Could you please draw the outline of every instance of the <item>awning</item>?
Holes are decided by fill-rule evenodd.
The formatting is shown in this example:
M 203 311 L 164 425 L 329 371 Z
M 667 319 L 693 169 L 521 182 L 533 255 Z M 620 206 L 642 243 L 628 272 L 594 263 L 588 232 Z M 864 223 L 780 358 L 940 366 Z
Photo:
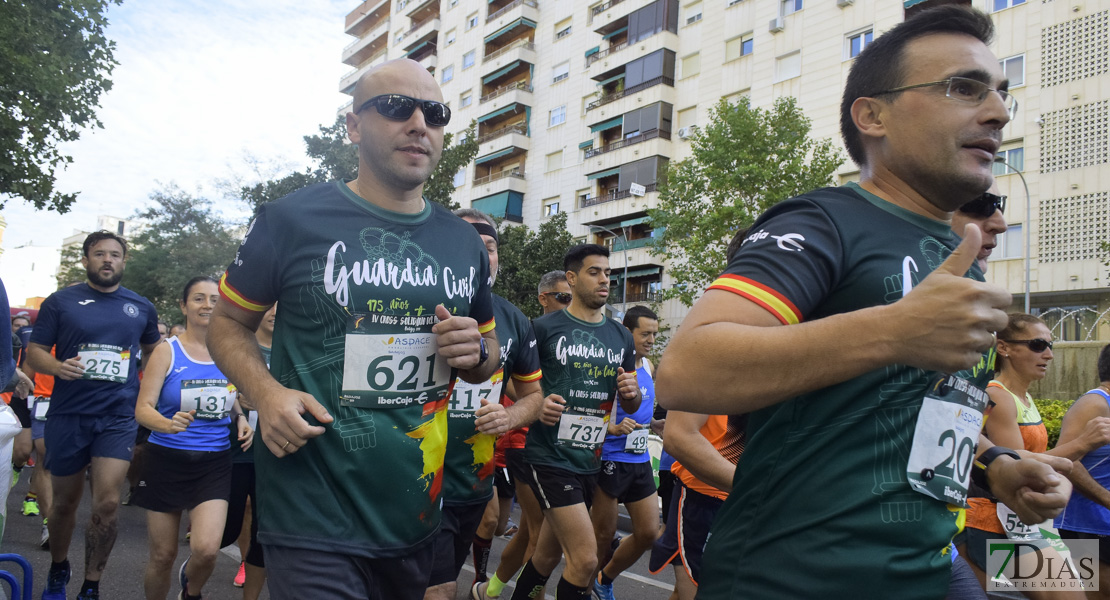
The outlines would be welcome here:
M 623 122 L 623 115 L 621 115 L 609 120 L 590 126 L 591 132 L 596 133 L 600 131 L 604 131 L 616 127 L 621 126 Z
M 591 56 L 600 52 L 600 48 L 599 46 L 595 46 L 585 52 L 585 57 L 587 58 Z
M 608 39 L 626 31 L 629 27 L 625 26 L 603 35 L 603 39 Z
M 644 268 L 630 268 L 628 271 L 628 278 L 633 278 L 654 275 L 662 272 L 662 267 L 646 267 Z M 622 279 L 624 276 L 624 269 L 614 269 L 611 273 L 611 279 Z
M 415 54 L 419 52 L 423 49 L 429 45 L 434 45 L 434 39 L 432 39 L 422 43 L 406 53 L 405 57 L 410 57 Z
M 477 123 L 481 123 L 501 115 L 518 110 L 521 104 L 517 103 L 512 103 L 502 108 L 482 116 L 477 119 Z
M 536 23 L 526 18 L 521 17 L 501 28 L 494 33 L 484 38 L 484 43 L 489 43 L 504 34 L 521 25 L 522 25 L 536 29 Z
M 480 157 L 475 160 L 475 164 L 481 164 L 492 161 L 512 153 L 515 148 L 511 147 Z
M 509 220 L 519 220 L 522 215 L 522 208 L 523 194 L 519 192 L 510 190 L 482 198 L 477 199 L 472 201 L 471 206 L 491 216 L 502 218 L 517 217 Z
M 520 65 L 521 61 L 517 60 L 505 67 L 493 73 L 482 78 L 482 83 L 487 84 L 507 74 Z
M 650 217 L 646 216 L 625 220 L 620 223 L 620 227 L 627 227 L 636 225 L 644 223 L 650 221 Z
M 625 77 L 625 73 L 621 71 L 621 73 L 617 75 L 598 82 L 597 85 L 602 86 Z
M 595 142 L 591 139 L 586 141 L 579 144 L 578 148 L 581 149 L 592 147 L 594 143 Z
M 903 4 L 903 8 L 906 9 L 910 8 L 918 4 L 925 2 L 927 0 L 904 0 Z
M 587 175 L 587 180 L 593 180 L 610 176 L 619 174 L 620 170 L 620 167 L 617 167 Z

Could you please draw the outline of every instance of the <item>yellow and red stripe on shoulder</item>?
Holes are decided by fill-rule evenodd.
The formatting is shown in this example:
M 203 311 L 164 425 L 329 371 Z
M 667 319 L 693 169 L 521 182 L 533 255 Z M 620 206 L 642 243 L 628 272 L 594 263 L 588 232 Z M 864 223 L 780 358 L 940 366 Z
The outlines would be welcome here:
M 220 279 L 219 286 L 220 296 L 242 309 L 254 312 L 266 312 L 271 306 L 253 302 L 245 297 L 237 290 L 227 282 L 227 273 L 225 272 Z
M 518 381 L 527 382 L 537 381 L 542 379 L 542 370 L 538 369 L 532 373 L 526 374 L 513 374 L 511 378 Z
M 495 328 L 495 321 L 492 316 L 491 319 L 485 323 L 479 324 L 479 330 L 482 335 L 491 331 Z
M 731 274 L 724 274 L 717 278 L 708 288 L 728 291 L 737 294 L 754 302 L 767 310 L 785 325 L 798 324 L 802 320 L 800 312 L 795 305 L 779 292 L 767 286 L 745 277 Z

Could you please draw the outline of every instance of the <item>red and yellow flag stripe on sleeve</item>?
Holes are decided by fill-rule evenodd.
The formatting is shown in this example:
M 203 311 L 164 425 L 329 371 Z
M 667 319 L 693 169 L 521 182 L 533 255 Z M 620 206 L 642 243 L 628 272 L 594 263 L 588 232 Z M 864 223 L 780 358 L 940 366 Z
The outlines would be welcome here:
M 226 272 L 221 277 L 219 284 L 220 295 L 225 299 L 242 309 L 254 312 L 264 312 L 268 310 L 269 306 L 256 303 L 246 298 L 227 282 L 227 276 Z
M 725 290 L 739 295 L 752 301 L 766 309 L 785 325 L 798 324 L 801 320 L 800 311 L 785 297 L 774 289 L 745 277 L 729 274 L 722 275 L 707 288 L 709 289 Z
M 542 370 L 538 369 L 532 373 L 526 374 L 513 374 L 512 379 L 524 382 L 528 382 L 537 381 L 542 379 Z
M 479 325 L 479 330 L 482 335 L 491 331 L 495 328 L 495 321 L 493 317 L 487 322 Z

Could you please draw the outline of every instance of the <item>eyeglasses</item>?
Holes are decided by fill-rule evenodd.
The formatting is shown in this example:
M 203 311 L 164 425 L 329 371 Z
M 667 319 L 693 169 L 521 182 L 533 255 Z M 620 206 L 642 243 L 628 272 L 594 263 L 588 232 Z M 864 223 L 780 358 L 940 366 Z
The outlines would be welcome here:
M 986 83 L 973 79 L 955 76 L 944 80 L 904 86 L 872 94 L 874 96 L 896 93 L 912 89 L 943 85 L 947 86 L 946 96 L 953 99 L 975 105 L 981 104 L 992 91 L 997 92 L 1001 98 L 1010 118 L 1015 118 L 1018 107 L 1017 101 L 1008 91 L 991 88 Z
M 556 301 L 563 304 L 569 304 L 572 299 L 571 293 L 565 292 L 543 292 L 541 295 L 553 296 Z
M 1048 341 L 1040 338 L 1024 340 L 1001 340 L 1008 343 L 1021 344 L 1026 345 L 1031 351 L 1039 353 L 1044 351 L 1053 347 L 1053 342 Z
M 377 110 L 380 115 L 391 120 L 404 121 L 409 119 L 418 105 L 421 107 L 425 121 L 429 126 L 438 127 L 444 127 L 450 122 L 451 114 L 449 107 L 442 103 L 428 100 L 422 100 L 398 94 L 385 94 L 373 97 L 362 104 L 355 112 L 358 113 L 372 106 Z
M 959 208 L 959 211 L 982 218 L 990 218 L 997 211 L 1004 211 L 1006 203 L 1007 196 L 1003 195 L 998 195 L 988 192 L 984 192 L 980 197 L 967 203 Z

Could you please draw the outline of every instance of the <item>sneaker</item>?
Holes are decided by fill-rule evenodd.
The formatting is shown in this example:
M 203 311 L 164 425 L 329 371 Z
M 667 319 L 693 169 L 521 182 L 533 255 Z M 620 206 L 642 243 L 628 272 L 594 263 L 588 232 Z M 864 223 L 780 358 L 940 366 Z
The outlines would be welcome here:
M 510 519 L 507 522 L 507 526 L 505 531 L 500 537 L 503 539 L 507 540 L 511 539 L 513 535 L 519 531 L 519 526 Z
M 238 570 L 236 575 L 233 580 L 234 587 L 242 588 L 245 583 L 245 562 L 241 562 Z
M 186 573 L 186 567 L 189 561 L 187 557 L 180 567 L 179 572 L 179 580 L 181 587 L 181 593 L 179 597 L 183 599 L 187 593 L 188 585 L 188 579 Z
M 613 589 L 613 584 L 603 585 L 598 578 L 593 581 L 593 595 L 599 600 L 615 600 Z
M 22 513 L 25 516 L 40 516 L 40 510 L 36 499 L 29 498 L 25 498 L 23 502 Z
M 60 569 L 50 569 L 47 579 L 46 584 L 41 596 L 41 600 L 66 600 L 66 586 L 70 578 L 70 570 L 68 566 Z
M 44 518 L 41 531 L 40 548 L 44 550 L 49 550 L 49 532 L 46 519 Z
M 490 600 L 496 598 L 487 595 L 486 590 L 488 587 L 488 582 L 476 582 L 471 589 L 470 596 L 471 600 Z
M 100 596 L 98 590 L 87 589 L 81 592 L 76 598 L 76 600 L 99 600 Z

